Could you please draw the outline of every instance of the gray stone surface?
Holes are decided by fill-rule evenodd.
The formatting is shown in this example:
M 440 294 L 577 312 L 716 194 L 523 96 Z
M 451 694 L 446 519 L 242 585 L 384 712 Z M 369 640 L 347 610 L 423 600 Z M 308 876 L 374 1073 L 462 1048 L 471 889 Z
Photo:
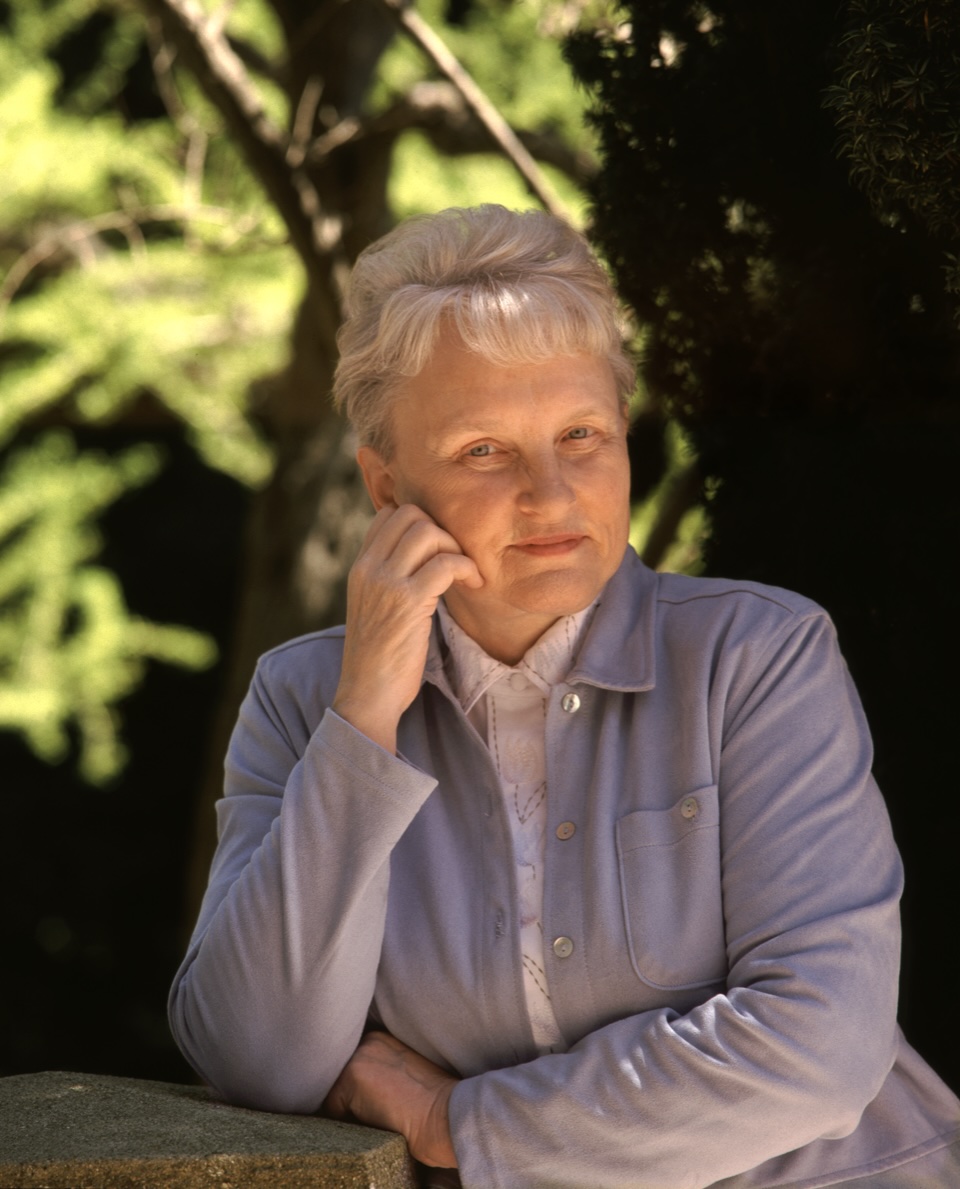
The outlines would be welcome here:
M 232 1107 L 217 1101 L 203 1088 L 121 1078 L 57 1072 L 0 1078 L 0 1188 L 8 1189 L 284 1189 L 413 1189 L 416 1183 L 404 1140 L 392 1133 L 311 1117 L 271 1114 Z

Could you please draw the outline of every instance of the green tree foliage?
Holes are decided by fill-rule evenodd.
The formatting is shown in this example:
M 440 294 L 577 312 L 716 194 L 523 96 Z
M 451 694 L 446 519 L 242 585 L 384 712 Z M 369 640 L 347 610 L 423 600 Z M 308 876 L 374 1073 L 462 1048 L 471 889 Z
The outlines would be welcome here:
M 69 30 L 87 19 L 89 5 L 63 0 L 50 11 L 20 5 L 10 36 L 0 39 L 0 159 L 6 278 L 0 292 L 5 357 L 0 409 L 0 444 L 25 421 L 54 406 L 85 422 L 114 419 L 146 392 L 183 421 L 206 461 L 248 484 L 262 483 L 269 469 L 269 453 L 246 415 L 244 381 L 281 363 L 297 285 L 281 229 L 225 144 L 193 164 L 203 175 L 192 178 L 179 159 L 190 149 L 171 120 L 127 125 L 113 109 L 90 111 L 95 97 L 109 96 L 108 76 L 116 71 L 114 43 L 126 47 L 132 33 L 129 15 L 113 28 L 103 60 L 74 94 L 58 95 L 58 77 L 48 54 Z M 191 117 L 190 128 L 198 158 L 212 137 Z
M 186 629 L 147 624 L 128 608 L 116 579 L 96 564 L 98 516 L 125 491 L 150 481 L 163 461 L 144 451 L 88 458 L 69 445 L 72 426 L 178 424 L 206 464 L 257 492 L 253 521 L 228 702 L 236 703 L 256 654 L 278 639 L 337 615 L 345 564 L 367 519 L 342 429 L 326 407 L 340 287 L 348 259 L 400 214 L 490 199 L 517 206 L 531 203 L 524 181 L 414 35 L 399 35 L 388 7 L 366 0 L 324 6 L 251 0 L 191 7 L 168 0 L 7 0 L 0 28 L 0 448 L 8 456 L 0 487 L 0 729 L 18 730 L 42 759 L 60 760 L 76 735 L 81 770 L 93 782 L 115 777 L 123 761 L 116 708 L 138 681 L 147 657 L 194 668 L 211 662 L 211 645 Z M 425 0 L 417 14 L 437 31 L 542 163 L 543 174 L 575 217 L 582 217 L 582 182 L 592 168 L 591 139 L 581 117 L 584 100 L 562 60 L 560 43 L 574 21 L 596 18 L 592 11 L 550 0 L 451 6 Z M 60 429 L 50 438 L 39 432 L 50 421 Z
M 569 50 L 580 76 L 593 87 L 604 163 L 594 189 L 596 233 L 647 333 L 643 380 L 660 408 L 678 418 L 698 455 L 708 501 L 707 571 L 793 587 L 816 598 L 831 612 L 868 711 L 877 746 L 876 767 L 907 862 L 906 934 L 913 947 L 902 997 L 908 1032 L 944 1074 L 960 1085 L 960 1049 L 935 1024 L 943 989 L 960 976 L 955 949 L 943 949 L 941 905 L 956 902 L 956 813 L 938 814 L 938 792 L 952 764 L 954 676 L 951 656 L 955 599 L 944 565 L 960 530 L 960 502 L 953 476 L 960 439 L 960 337 L 942 266 L 957 225 L 956 86 L 959 30 L 952 4 L 854 0 L 845 8 L 829 0 L 779 5 L 760 0 L 642 0 L 624 5 L 614 35 L 576 37 Z
M 68 91 L 50 55 L 90 19 L 90 5 L 70 1 L 49 6 L 15 5 L 0 41 L 0 255 L 7 271 L 0 292 L 3 374 L 0 383 L 0 448 L 45 414 L 76 424 L 114 421 L 148 398 L 179 419 L 208 463 L 249 484 L 262 483 L 270 469 L 269 450 L 247 416 L 245 388 L 252 376 L 281 362 L 297 285 L 288 250 L 268 207 L 251 203 L 252 185 L 235 171 L 236 157 L 221 148 L 202 169 L 209 204 L 181 162 L 184 138 L 173 122 L 125 123 L 112 101 L 145 37 L 142 16 L 121 10 L 92 69 Z M 78 456 L 63 431 L 12 451 L 2 478 L 3 529 L 0 682 L 0 726 L 19 731 L 42 759 L 59 760 L 67 753 L 71 724 L 79 740 L 79 770 L 94 784 L 116 777 L 124 761 L 115 708 L 138 684 L 147 658 L 193 668 L 208 666 L 215 655 L 210 641 L 186 629 L 147 624 L 129 611 L 115 577 L 90 563 L 99 543 L 93 522 L 123 491 L 152 479 L 160 460 L 139 450 L 113 459 Z M 198 120 L 191 130 L 198 155 L 209 140 Z
M 123 491 L 151 480 L 159 461 L 149 447 L 129 450 L 109 461 L 90 452 L 78 456 L 68 435 L 52 432 L 8 458 L 0 482 L 0 726 L 21 732 L 38 756 L 53 763 L 65 757 L 69 746 L 68 726 L 74 726 L 79 737 L 79 768 L 85 779 L 98 784 L 115 776 L 125 759 L 112 707 L 138 685 L 147 658 L 198 669 L 212 663 L 212 646 L 205 636 L 188 629 L 152 624 L 130 614 L 115 575 L 92 562 L 100 544 L 90 522 Z

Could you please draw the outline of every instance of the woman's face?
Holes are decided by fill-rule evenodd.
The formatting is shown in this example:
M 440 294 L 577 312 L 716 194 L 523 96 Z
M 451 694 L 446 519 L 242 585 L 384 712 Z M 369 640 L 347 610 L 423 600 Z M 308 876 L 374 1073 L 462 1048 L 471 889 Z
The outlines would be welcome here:
M 426 368 L 402 386 L 392 408 L 393 455 L 387 462 L 367 446 L 360 451 L 360 461 L 375 505 L 415 503 L 455 538 L 480 571 L 485 585 L 476 591 L 456 584 L 444 597 L 453 618 L 490 654 L 511 664 L 560 616 L 586 608 L 618 567 L 627 544 L 629 523 L 629 466 L 626 448 L 626 421 L 608 362 L 590 355 L 562 356 L 543 362 L 498 366 L 465 349 L 455 332 L 443 334 Z

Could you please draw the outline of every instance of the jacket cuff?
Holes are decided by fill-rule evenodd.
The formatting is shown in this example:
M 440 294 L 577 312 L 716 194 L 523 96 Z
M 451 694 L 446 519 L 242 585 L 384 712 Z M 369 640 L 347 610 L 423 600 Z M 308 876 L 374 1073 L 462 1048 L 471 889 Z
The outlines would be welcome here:
M 347 766 L 366 784 L 372 784 L 391 796 L 410 802 L 423 803 L 438 785 L 436 778 L 416 767 L 400 754 L 395 755 L 385 750 L 328 707 L 312 738 L 309 747 L 318 747 L 334 756 L 337 762 Z

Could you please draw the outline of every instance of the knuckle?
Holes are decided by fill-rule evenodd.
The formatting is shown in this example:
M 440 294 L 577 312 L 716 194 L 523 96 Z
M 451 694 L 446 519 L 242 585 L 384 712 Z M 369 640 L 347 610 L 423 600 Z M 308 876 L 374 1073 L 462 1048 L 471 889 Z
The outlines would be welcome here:
M 428 538 L 437 532 L 437 526 L 431 521 L 425 518 L 421 516 L 411 521 L 407 530 L 408 533 L 416 537 Z

